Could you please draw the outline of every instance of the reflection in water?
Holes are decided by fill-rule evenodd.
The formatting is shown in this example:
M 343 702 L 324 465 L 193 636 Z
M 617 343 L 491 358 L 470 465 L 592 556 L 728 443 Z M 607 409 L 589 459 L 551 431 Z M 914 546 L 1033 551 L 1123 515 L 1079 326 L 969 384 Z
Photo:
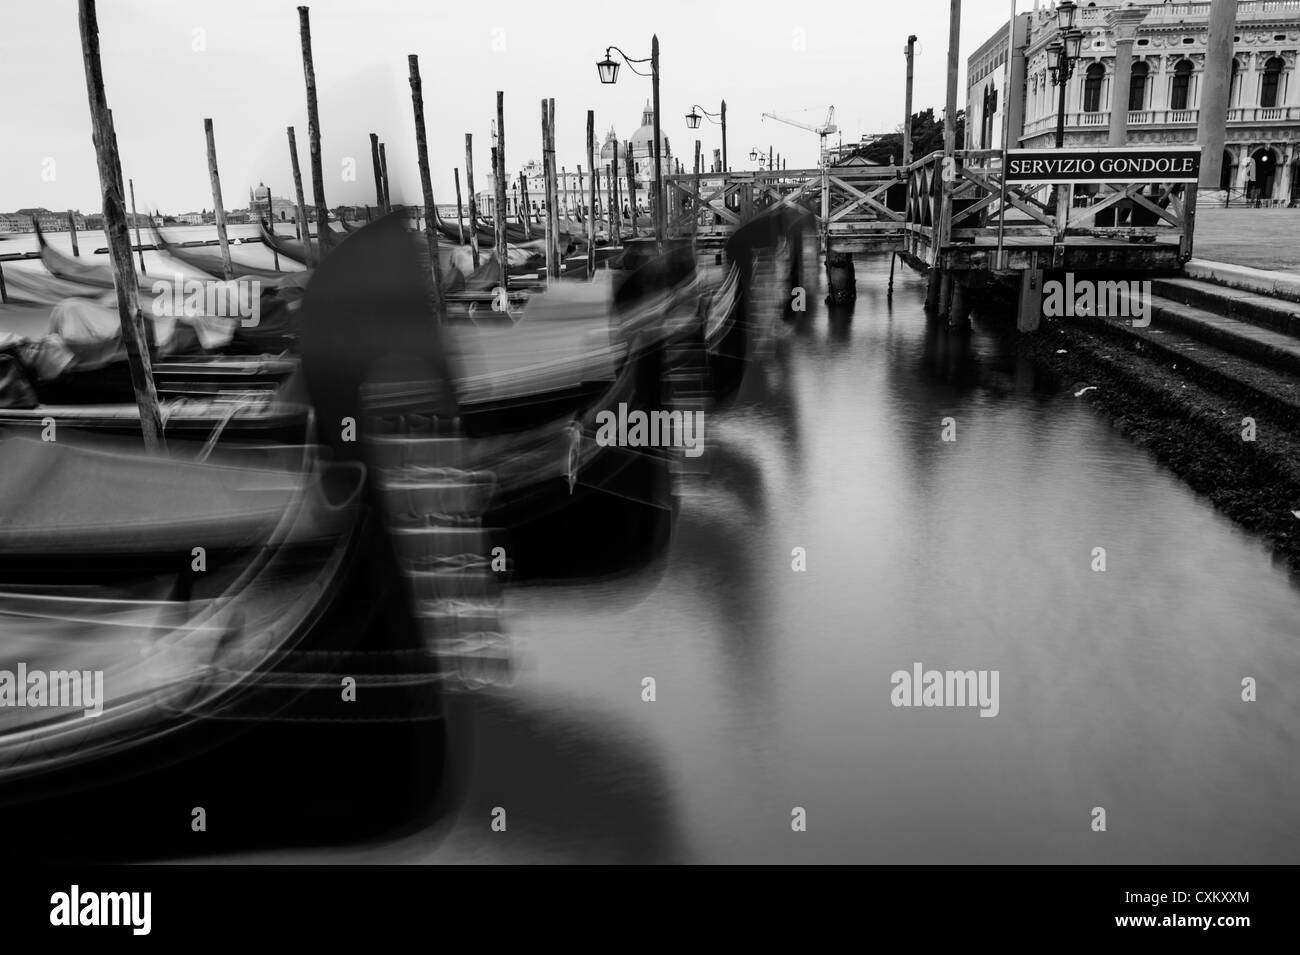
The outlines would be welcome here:
M 922 280 L 900 268 L 892 304 L 884 296 L 889 260 L 859 261 L 859 297 L 851 319 L 830 324 L 820 304 L 783 339 L 737 403 L 708 426 L 714 449 L 707 479 L 684 489 L 679 522 L 653 589 L 632 579 L 585 586 L 512 590 L 513 631 L 530 645 L 532 665 L 505 698 L 455 705 L 451 730 L 473 754 L 455 775 L 445 826 L 382 851 L 421 861 L 517 860 L 1010 862 L 1300 862 L 1300 655 L 1296 648 L 1297 592 L 1260 547 L 1087 410 L 1002 349 L 998 334 L 980 318 L 970 332 L 953 332 L 924 316 Z M 890 674 L 916 662 L 935 668 L 1000 670 L 1001 713 L 985 720 L 969 709 L 891 707 Z M 511 811 L 508 833 L 491 833 L 488 812 L 497 804 Z M 1259 704 L 1240 701 L 1242 677 L 1259 680 Z M 1091 832 L 1091 810 L 1107 809 L 1109 831 Z M 808 831 L 791 832 L 791 809 L 807 809 Z M 1107 549 L 1107 572 L 1090 570 L 1092 548 Z M 939 440 L 945 416 L 957 419 L 957 442 Z M 791 570 L 793 547 L 807 548 L 807 572 Z M 656 679 L 657 701 L 641 700 L 644 677 Z

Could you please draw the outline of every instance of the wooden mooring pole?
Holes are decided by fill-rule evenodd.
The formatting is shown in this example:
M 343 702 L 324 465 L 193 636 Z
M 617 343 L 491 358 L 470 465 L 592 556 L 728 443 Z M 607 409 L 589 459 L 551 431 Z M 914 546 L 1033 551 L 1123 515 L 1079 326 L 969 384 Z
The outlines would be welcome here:
M 587 156 L 590 175 L 590 184 L 587 202 L 587 267 L 589 280 L 594 277 L 595 265 L 596 218 L 597 180 L 595 153 L 595 139 L 594 110 L 587 110 Z
M 532 230 L 532 220 L 530 200 L 526 173 L 521 171 L 519 177 L 519 187 L 521 203 L 521 220 L 525 238 L 530 241 L 533 235 Z
M 508 289 L 508 272 L 509 256 L 508 252 L 506 167 L 504 127 L 504 91 L 497 90 L 496 97 L 497 137 L 496 160 L 497 164 L 494 170 L 494 181 L 497 210 L 494 217 L 496 252 L 500 273 L 499 281 L 501 288 Z
M 305 267 L 310 268 L 314 267 L 316 260 L 310 241 L 309 228 L 307 217 L 302 179 L 296 145 L 295 131 L 293 126 L 287 126 L 287 134 L 295 193 L 297 222 L 299 237 L 304 246 Z
M 92 126 L 92 137 L 95 148 L 103 202 L 104 223 L 113 263 L 120 325 L 146 449 L 159 455 L 165 452 L 162 420 L 148 349 L 144 318 L 140 310 L 137 278 L 133 267 L 116 142 L 106 98 L 99 49 L 99 32 L 94 0 L 79 0 L 79 26 Z
M 466 164 L 466 186 L 468 197 L 468 208 L 469 226 L 472 266 L 475 271 L 480 267 L 477 198 L 474 184 L 472 146 L 473 138 L 471 133 L 465 133 Z
M 139 224 L 138 214 L 136 208 L 133 179 L 129 183 L 129 185 L 132 217 L 135 229 L 137 251 L 139 256 L 140 270 L 142 274 L 146 274 L 146 270 L 144 258 L 144 252 Z M 74 233 L 74 251 L 76 246 Z M 75 222 L 73 226 L 75 231 Z
M 384 193 L 381 169 L 378 135 L 372 131 L 369 135 L 371 150 L 372 165 L 376 195 L 376 204 L 382 211 L 384 207 Z
M 435 201 L 432 185 L 427 143 L 421 80 L 417 54 L 408 55 L 409 75 L 414 117 L 418 163 L 424 208 L 424 229 L 431 262 L 431 272 L 428 277 L 433 314 L 441 322 L 445 317 L 442 294 L 442 285 Z
M 383 206 L 385 214 L 392 213 L 392 208 L 386 157 L 386 144 L 381 141 L 379 145 L 380 165 L 383 188 Z
M 556 179 L 555 132 L 554 98 L 548 98 L 543 101 L 543 127 L 546 186 L 547 232 L 547 256 L 548 278 L 559 279 L 562 269 L 562 254 L 560 246 L 560 224 L 558 187 Z
M 637 238 L 637 207 L 634 154 L 632 141 L 628 141 L 626 146 L 625 163 L 627 174 L 628 202 L 631 220 L 631 238 Z
M 207 155 L 214 209 L 214 214 L 222 263 L 224 279 L 228 281 L 233 277 L 233 267 L 230 259 L 228 238 L 217 161 L 213 125 L 211 118 L 204 118 L 204 125 L 207 147 Z
M 329 215 L 325 197 L 321 154 L 320 131 L 315 78 L 311 44 L 309 10 L 308 6 L 298 6 L 300 33 L 307 101 L 310 158 L 316 219 L 320 246 L 319 254 L 322 260 L 327 251 L 324 239 L 324 230 L 328 228 Z M 310 232 L 308 224 L 304 224 L 305 235 L 304 243 L 310 246 Z
M 462 197 L 459 168 L 454 168 L 454 178 L 456 194 L 458 232 L 459 244 L 463 245 L 465 242 Z
M 67 212 L 67 221 L 71 239 L 72 253 L 74 256 L 79 257 L 78 232 L 73 211 L 69 209 Z

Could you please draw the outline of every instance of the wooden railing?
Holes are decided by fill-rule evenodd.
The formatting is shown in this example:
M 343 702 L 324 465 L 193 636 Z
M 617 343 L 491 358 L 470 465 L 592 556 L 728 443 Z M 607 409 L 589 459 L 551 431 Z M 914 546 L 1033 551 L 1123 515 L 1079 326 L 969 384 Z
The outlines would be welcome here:
M 803 169 L 666 175 L 665 180 L 668 210 L 667 233 L 676 236 L 724 236 L 757 214 L 783 206 L 798 206 L 817 216 L 822 238 L 835 235 L 849 236 L 900 233 L 905 197 L 905 170 L 892 166 L 844 166 L 825 169 Z
M 1001 152 L 996 150 L 958 150 L 945 171 L 944 154 L 936 152 L 909 166 L 904 249 L 932 266 L 946 249 L 981 242 L 987 244 L 998 234 L 1017 243 L 1055 249 L 1065 245 L 1068 240 L 1088 237 L 1120 243 L 1151 241 L 1177 243 L 1180 260 L 1190 259 L 1195 211 L 1196 188 L 1194 184 L 1125 184 L 1091 183 L 1078 187 L 1008 183 L 1003 201 Z

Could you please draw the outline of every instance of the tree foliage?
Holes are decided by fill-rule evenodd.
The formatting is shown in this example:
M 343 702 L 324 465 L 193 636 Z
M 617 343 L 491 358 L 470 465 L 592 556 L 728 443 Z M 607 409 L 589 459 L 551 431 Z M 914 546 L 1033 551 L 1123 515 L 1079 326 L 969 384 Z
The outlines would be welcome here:
M 943 149 L 943 122 L 935 116 L 934 108 L 912 114 L 912 153 L 914 160 Z M 871 144 L 856 149 L 845 158 L 861 157 L 871 162 L 885 164 L 901 164 L 903 153 L 903 135 L 901 130 L 881 137 Z M 956 141 L 959 146 L 963 142 L 965 129 L 964 110 L 958 110 L 956 116 Z

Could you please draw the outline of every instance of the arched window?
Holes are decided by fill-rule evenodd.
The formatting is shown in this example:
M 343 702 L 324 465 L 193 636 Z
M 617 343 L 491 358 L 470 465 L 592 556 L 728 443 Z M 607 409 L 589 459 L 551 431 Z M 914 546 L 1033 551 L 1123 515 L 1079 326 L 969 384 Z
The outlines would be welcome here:
M 1192 69 L 1192 63 L 1187 60 L 1182 60 L 1176 65 L 1173 79 L 1170 104 L 1171 109 L 1180 111 L 1189 109 L 1190 85 Z
M 1101 93 L 1105 70 L 1101 64 L 1093 64 L 1087 69 L 1084 86 L 1083 107 L 1084 112 L 1093 113 L 1100 111 L 1101 101 Z
M 1150 69 L 1146 63 L 1140 62 L 1132 64 L 1128 110 L 1144 110 L 1146 101 L 1146 90 Z
M 1272 57 L 1266 63 L 1261 81 L 1260 94 L 1260 107 L 1275 107 L 1278 103 L 1281 76 L 1284 65 L 1282 60 L 1277 57 Z

